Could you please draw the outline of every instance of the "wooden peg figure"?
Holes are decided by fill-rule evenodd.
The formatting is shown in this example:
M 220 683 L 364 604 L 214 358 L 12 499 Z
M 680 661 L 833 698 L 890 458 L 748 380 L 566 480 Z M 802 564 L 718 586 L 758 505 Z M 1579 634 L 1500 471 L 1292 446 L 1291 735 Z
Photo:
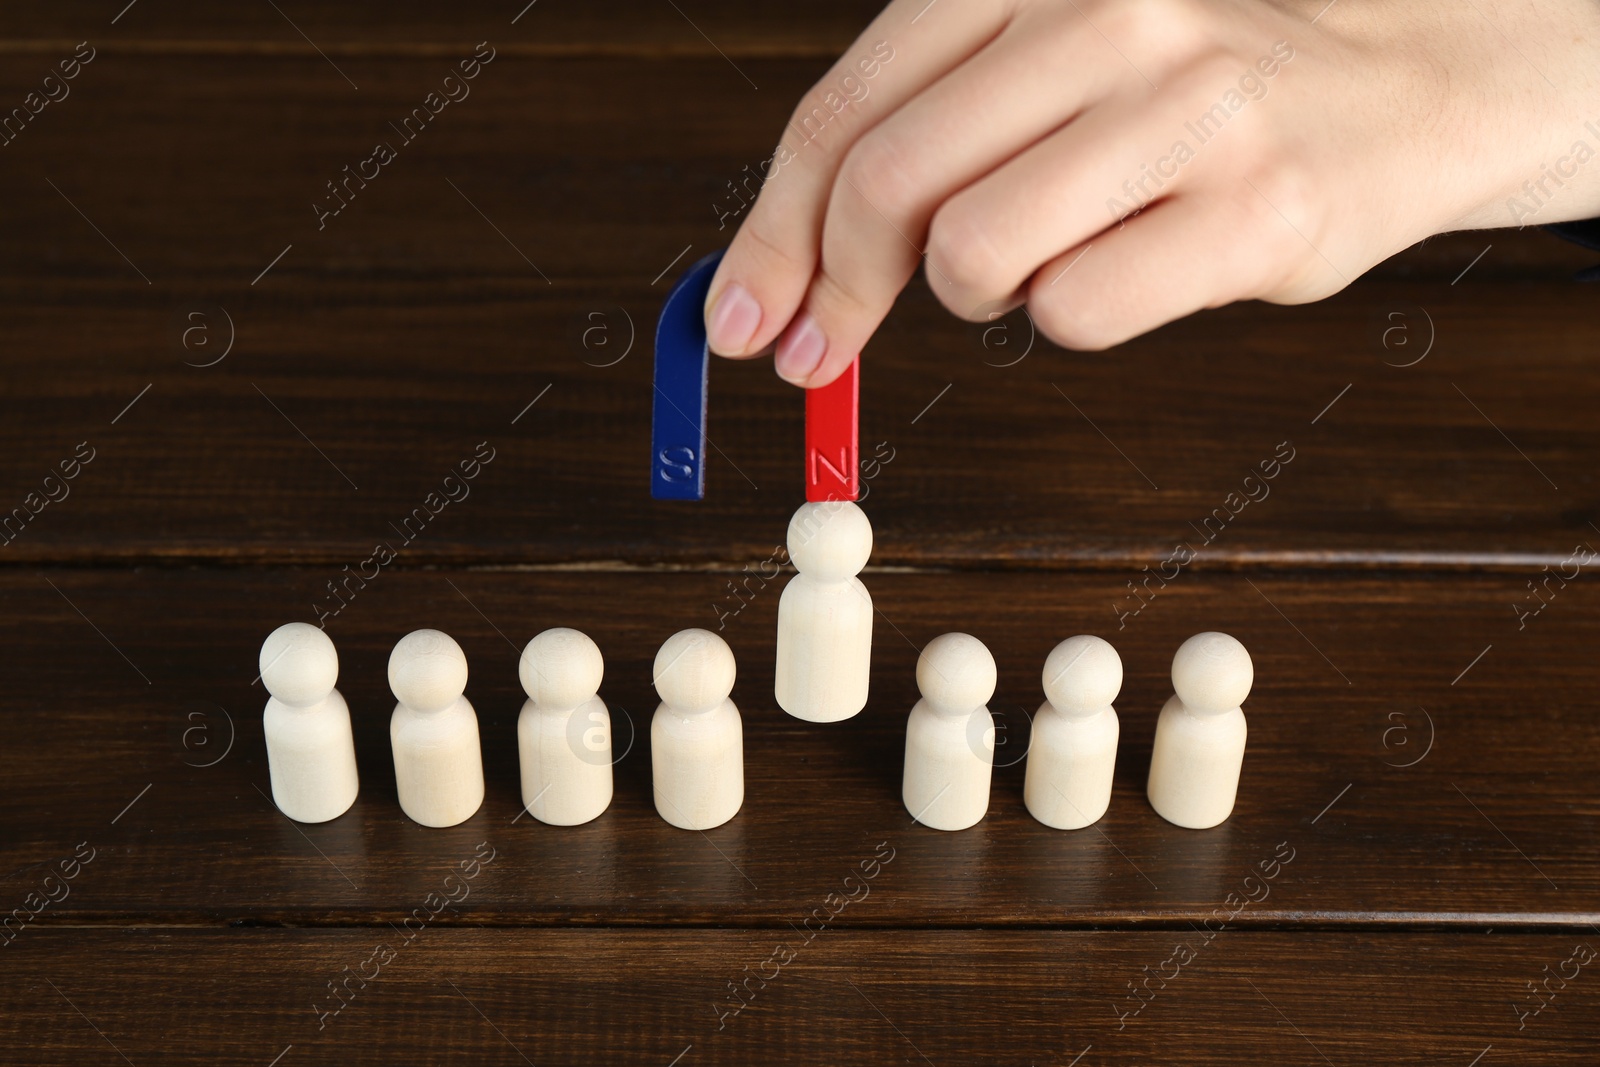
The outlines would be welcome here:
M 421 629 L 408 634 L 397 643 L 388 662 L 388 683 L 399 702 L 392 715 L 390 731 L 399 801 L 404 813 L 423 826 L 446 827 L 462 823 L 478 810 L 485 794 L 478 724 L 474 709 L 464 695 L 469 669 L 462 649 L 451 637 L 434 629 Z
M 729 696 L 736 677 L 736 665 L 731 649 L 720 636 L 702 629 L 687 629 L 671 636 L 659 649 L 653 668 L 654 685 L 662 699 L 651 724 L 653 787 L 656 810 L 668 823 L 684 829 L 707 830 L 731 820 L 743 803 L 744 789 L 741 716 Z
M 989 799 L 994 743 L 993 718 L 986 705 L 994 693 L 997 677 L 995 660 L 980 640 L 964 633 L 947 633 L 936 638 L 923 649 L 917 663 L 916 678 L 922 697 L 910 712 L 907 728 L 902 801 L 915 820 L 939 830 L 962 830 L 975 824 L 985 816 Z
M 259 659 L 260 678 L 270 695 L 264 710 L 263 723 L 273 801 L 283 813 L 296 822 L 319 823 L 333 819 L 350 809 L 358 793 L 358 777 L 348 705 L 335 687 L 339 663 L 333 641 L 317 626 L 296 621 L 279 627 L 264 640 Z
M 522 794 L 524 808 L 541 822 L 556 825 L 575 825 L 591 821 L 607 809 L 613 793 L 610 723 L 607 706 L 597 695 L 605 666 L 599 649 L 589 637 L 576 629 L 554 628 L 543 631 L 528 643 L 519 661 L 519 677 L 528 697 L 517 720 Z
M 1057 829 L 1077 829 L 1094 824 L 1109 806 L 1120 730 L 1118 717 L 1112 705 L 1123 682 L 1123 667 L 1117 652 L 1107 641 L 1093 635 L 1079 635 L 1060 642 L 1048 656 L 1041 676 L 1046 699 L 1034 717 L 1025 773 L 1024 800 L 1029 811 L 1039 822 Z
M 866 564 L 872 549 L 872 528 L 863 511 L 853 501 L 837 500 L 802 504 L 790 521 L 787 538 L 788 554 L 798 572 L 784 588 L 779 602 L 776 647 L 775 694 L 778 705 L 795 718 L 813 722 L 834 722 L 855 716 L 866 705 L 869 683 L 873 606 L 870 594 L 857 576 Z
M 1191 636 L 1176 652 L 1171 670 L 1175 694 L 1166 702 L 1158 719 L 1147 786 L 1151 806 L 1169 822 L 1188 828 L 1209 828 L 1226 821 L 1234 805 L 1248 731 L 1241 707 L 1253 684 L 1253 664 L 1247 651 L 1237 639 L 1216 631 Z

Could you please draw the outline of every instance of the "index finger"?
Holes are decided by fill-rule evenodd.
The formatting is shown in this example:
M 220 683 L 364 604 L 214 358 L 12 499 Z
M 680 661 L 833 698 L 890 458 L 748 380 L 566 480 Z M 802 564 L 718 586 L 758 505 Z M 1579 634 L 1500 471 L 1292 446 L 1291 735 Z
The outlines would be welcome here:
M 1013 3 L 893 0 L 799 103 L 786 126 L 754 205 L 727 251 L 708 291 L 705 312 L 709 348 L 720 355 L 739 358 L 751 357 L 770 345 L 795 316 L 819 264 L 824 216 L 840 164 L 853 144 L 877 123 L 983 47 L 1010 22 Z

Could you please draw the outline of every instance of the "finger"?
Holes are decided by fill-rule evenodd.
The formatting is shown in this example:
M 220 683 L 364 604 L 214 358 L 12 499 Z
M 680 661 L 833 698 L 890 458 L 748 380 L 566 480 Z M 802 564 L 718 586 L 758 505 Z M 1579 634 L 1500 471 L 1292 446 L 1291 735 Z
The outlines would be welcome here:
M 1192 102 L 1216 91 L 1214 83 L 1228 84 L 1213 64 L 1204 64 L 1159 95 L 1141 80 L 1122 81 L 1119 91 L 945 202 L 932 219 L 927 250 L 929 286 L 953 313 L 966 318 L 1013 295 L 1046 262 L 1138 210 L 1180 191 L 1203 162 L 1235 148 L 1244 133 L 1230 127 L 1224 132 L 1232 143 L 1227 148 L 1205 145 L 1187 128 L 1192 113 L 1205 110 Z M 1250 123 L 1256 116 L 1240 115 L 1233 123 Z
M 1102 350 L 1205 307 L 1212 307 L 1258 294 L 1271 282 L 1287 248 L 1281 230 L 1271 226 L 1270 211 L 1241 180 L 1218 188 L 1213 186 L 1160 201 L 1132 217 L 1044 264 L 1027 286 L 1027 309 L 1039 331 L 1058 343 L 1076 350 Z
M 853 143 L 876 123 L 984 45 L 1009 19 L 1009 3 L 980 3 L 927 10 L 927 0 L 894 0 L 802 99 L 785 128 L 759 195 L 714 276 L 705 305 L 708 343 L 717 354 L 746 357 L 765 349 L 791 319 L 817 266 L 825 207 L 839 164 Z
M 1051 8 L 1042 15 L 1014 21 L 984 49 L 864 134 L 845 156 L 828 201 L 818 270 L 810 283 L 801 310 L 778 342 L 776 371 L 788 380 L 811 388 L 829 383 L 849 365 L 882 321 L 920 260 L 934 210 L 944 201 L 1073 117 L 1087 102 L 1109 91 L 1122 72 L 1097 61 L 1062 67 L 1059 57 L 1085 52 L 1090 27 Z M 996 99 L 1015 102 L 1003 109 L 992 106 Z

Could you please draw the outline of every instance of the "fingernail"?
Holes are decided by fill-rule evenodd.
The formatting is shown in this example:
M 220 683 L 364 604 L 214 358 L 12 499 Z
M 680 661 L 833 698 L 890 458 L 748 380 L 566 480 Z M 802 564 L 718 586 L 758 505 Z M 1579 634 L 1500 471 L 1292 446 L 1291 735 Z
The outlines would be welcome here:
M 803 313 L 796 324 L 792 324 L 779 344 L 775 359 L 775 368 L 780 377 L 794 384 L 802 384 L 820 365 L 828 344 L 823 332 L 809 313 Z
M 719 353 L 742 355 L 760 324 L 762 313 L 759 303 L 739 283 L 730 283 L 724 290 L 713 307 L 708 324 L 708 343 L 711 348 Z

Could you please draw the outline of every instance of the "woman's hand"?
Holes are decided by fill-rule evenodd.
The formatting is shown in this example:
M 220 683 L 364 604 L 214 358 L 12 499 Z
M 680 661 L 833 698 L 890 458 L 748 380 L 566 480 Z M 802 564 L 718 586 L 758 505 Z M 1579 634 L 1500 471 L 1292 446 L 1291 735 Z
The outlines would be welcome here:
M 782 136 L 761 192 L 716 273 L 705 308 L 711 349 L 730 358 L 755 356 L 776 340 L 776 371 L 808 388 L 830 383 L 861 350 L 923 258 L 930 289 L 953 314 L 977 322 L 1024 303 L 1041 332 L 1072 349 L 1103 349 L 1201 308 L 1252 298 L 1292 304 L 1324 298 L 1399 249 L 1443 230 L 1547 223 L 1600 214 L 1600 7 L 1591 0 L 1281 0 L 894 0 L 800 103 Z

